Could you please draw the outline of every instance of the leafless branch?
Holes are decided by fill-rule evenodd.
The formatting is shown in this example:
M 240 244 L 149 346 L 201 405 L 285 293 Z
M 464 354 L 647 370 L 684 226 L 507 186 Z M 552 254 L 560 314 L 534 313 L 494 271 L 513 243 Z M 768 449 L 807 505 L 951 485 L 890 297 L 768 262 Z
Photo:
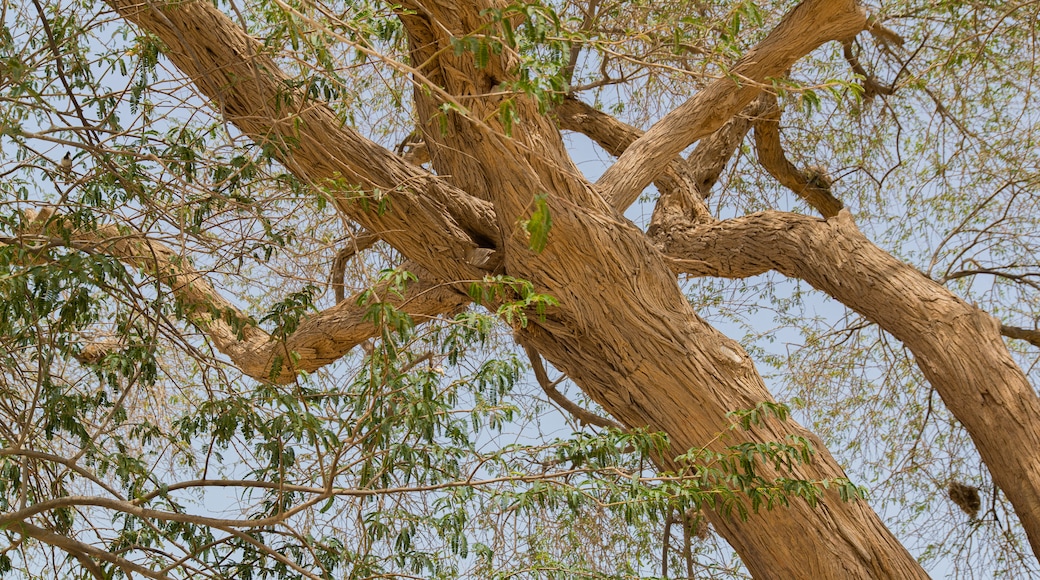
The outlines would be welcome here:
M 335 301 L 337 305 L 345 299 L 345 283 L 344 278 L 348 261 L 356 254 L 369 248 L 380 238 L 374 234 L 368 233 L 363 233 L 359 235 L 352 236 L 348 244 L 338 251 L 333 263 L 331 275 L 331 283 L 333 287 L 335 295 Z

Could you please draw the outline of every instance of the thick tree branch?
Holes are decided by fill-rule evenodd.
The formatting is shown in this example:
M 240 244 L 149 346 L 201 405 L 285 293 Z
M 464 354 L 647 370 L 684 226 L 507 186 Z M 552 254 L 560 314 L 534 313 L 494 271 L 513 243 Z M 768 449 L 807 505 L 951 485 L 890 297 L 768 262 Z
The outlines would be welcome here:
M 867 17 L 854 0 L 805 0 L 790 12 L 766 38 L 744 56 L 725 77 L 719 79 L 658 121 L 644 136 L 637 140 L 597 182 L 597 189 L 617 208 L 625 208 L 635 201 L 643 190 L 667 165 L 681 151 L 694 142 L 714 132 L 754 98 L 769 78 L 780 76 L 798 60 L 827 41 L 850 39 L 867 27 Z
M 44 242 L 112 256 L 154 277 L 171 290 L 186 312 L 187 319 L 208 335 L 218 350 L 228 356 L 242 372 L 258 380 L 282 383 L 291 382 L 299 371 L 311 372 L 340 358 L 355 346 L 379 333 L 379 329 L 365 316 L 370 306 L 358 303 L 359 295 L 340 301 L 331 308 L 304 318 L 293 333 L 279 341 L 255 325 L 253 321 L 222 296 L 210 283 L 183 258 L 165 245 L 138 234 L 124 234 L 114 226 L 104 226 L 94 231 L 76 230 L 48 211 L 35 216 L 27 212 L 27 219 L 32 225 L 19 241 L 27 245 Z M 372 290 L 375 296 L 421 320 L 454 313 L 469 303 L 469 298 L 445 286 L 421 281 L 410 284 L 401 297 L 391 290 L 387 283 L 381 283 Z M 413 273 L 425 274 L 418 266 L 411 266 Z
M 225 118 L 260 144 L 271 146 L 278 152 L 278 158 L 298 176 L 329 191 L 342 212 L 446 280 L 479 279 L 486 272 L 466 262 L 473 250 L 499 239 L 492 205 L 473 197 L 403 159 L 345 126 L 326 105 L 308 98 L 302 89 L 292 88 L 290 80 L 263 51 L 261 44 L 247 35 L 209 1 L 141 2 L 134 0 L 112 0 L 108 3 L 123 17 L 158 36 L 167 48 L 165 53 L 221 111 Z M 363 196 L 390 196 L 391 210 L 380 213 L 364 209 L 367 204 L 356 203 Z
M 766 92 L 760 97 L 766 105 L 754 122 L 754 132 L 758 157 L 761 164 L 776 179 L 825 217 L 834 217 L 844 207 L 841 201 L 834 197 L 831 191 L 832 182 L 826 171 L 820 168 L 813 168 L 802 172 L 787 159 L 781 143 L 779 130 L 781 114 L 775 95 Z
M 1001 326 L 995 319 L 871 243 L 853 224 L 850 214 L 845 210 L 827 221 L 791 214 L 768 212 L 715 223 L 672 228 L 657 237 L 666 252 L 677 258 L 675 269 L 694 274 L 728 277 L 745 277 L 771 270 L 805 281 L 859 313 L 899 339 L 913 352 L 918 364 L 956 418 L 967 428 L 996 482 L 1015 507 L 1035 552 L 1040 553 L 1040 491 L 1034 482 L 1040 481 L 1040 454 L 1007 454 L 1010 448 L 1040 448 L 1040 400 L 1020 368 L 1013 361 L 1001 336 Z
M 651 232 L 675 216 L 679 221 L 692 220 L 698 222 L 714 220 L 703 201 L 710 196 L 710 191 L 750 128 L 752 120 L 760 113 L 764 105 L 756 100 L 707 138 L 701 140 L 687 159 L 677 156 L 654 181 L 661 195 L 649 228 Z M 609 153 L 617 157 L 645 133 L 574 98 L 568 98 L 554 110 L 563 129 L 582 133 L 595 141 Z

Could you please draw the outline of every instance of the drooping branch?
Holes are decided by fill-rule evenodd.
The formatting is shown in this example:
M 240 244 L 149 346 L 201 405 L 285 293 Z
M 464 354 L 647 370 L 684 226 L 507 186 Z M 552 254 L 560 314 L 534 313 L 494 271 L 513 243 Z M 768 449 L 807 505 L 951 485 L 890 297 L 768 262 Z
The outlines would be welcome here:
M 598 181 L 597 186 L 603 196 L 618 208 L 628 207 L 677 154 L 691 144 L 717 130 L 755 97 L 769 78 L 780 76 L 797 61 L 827 41 L 850 39 L 867 27 L 868 23 L 864 13 L 854 0 L 805 0 L 786 15 L 776 28 L 742 58 L 726 76 L 717 80 L 665 116 L 632 145 Z
M 657 237 L 665 252 L 678 259 L 672 266 L 689 274 L 742 278 L 772 270 L 805 281 L 874 322 L 905 344 L 913 353 L 921 369 L 952 412 L 968 431 L 999 487 L 1005 492 L 1020 518 L 1034 551 L 1040 554 L 1040 454 L 1007 453 L 1008 448 L 1040 448 L 1040 400 L 1021 369 L 1014 363 L 1003 340 L 999 322 L 873 244 L 855 226 L 846 209 L 828 220 L 778 212 L 767 212 L 715 223 L 673 227 Z
M 242 372 L 258 380 L 290 383 L 299 371 L 311 372 L 339 359 L 354 347 L 379 333 L 379 329 L 366 315 L 370 305 L 359 303 L 360 294 L 349 299 L 339 301 L 331 308 L 304 318 L 292 334 L 280 339 L 271 336 L 221 295 L 203 275 L 167 246 L 139 234 L 124 234 L 115 226 L 104 226 L 95 230 L 78 230 L 46 211 L 37 215 L 27 212 L 27 221 L 32 226 L 21 237 L 7 243 L 67 245 L 82 251 L 110 255 L 156 279 L 170 289 L 183 308 L 189 321 L 209 336 L 216 348 L 231 359 Z M 456 312 L 470 302 L 466 296 L 443 285 L 421 281 L 410 284 L 400 297 L 386 282 L 372 288 L 372 295 L 406 312 L 418 321 Z M 422 277 L 423 270 L 413 264 L 410 269 Z
M 763 93 L 760 97 L 765 105 L 754 123 L 754 134 L 759 161 L 771 175 L 825 217 L 834 217 L 844 207 L 841 201 L 834 197 L 831 191 L 832 181 L 824 169 L 817 167 L 802 171 L 787 159 L 781 143 L 779 130 L 781 113 L 775 94 Z

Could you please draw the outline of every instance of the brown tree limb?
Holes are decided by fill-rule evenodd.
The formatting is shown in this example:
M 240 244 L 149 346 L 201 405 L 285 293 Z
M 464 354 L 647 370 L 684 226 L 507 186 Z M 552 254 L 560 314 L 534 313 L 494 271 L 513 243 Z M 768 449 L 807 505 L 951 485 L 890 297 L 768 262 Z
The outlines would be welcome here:
M 871 243 L 855 226 L 847 209 L 827 221 L 789 213 L 767 212 L 706 225 L 675 226 L 658 238 L 665 252 L 679 259 L 673 266 L 689 274 L 742 278 L 772 270 L 805 281 L 872 321 L 904 343 L 914 355 L 919 366 L 955 417 L 965 426 L 997 484 L 1012 502 L 1035 552 L 1040 554 L 1040 455 L 1032 452 L 1010 454 L 1009 449 L 1040 449 L 1040 399 L 1020 368 L 1014 363 L 1001 336 L 1001 326 L 998 321 Z M 682 270 L 680 263 L 692 266 L 690 270 Z
M 825 217 L 834 217 L 844 207 L 841 201 L 834 197 L 831 191 L 832 181 L 825 170 L 816 167 L 802 172 L 787 159 L 780 140 L 780 124 L 781 112 L 775 95 L 767 92 L 760 97 L 766 105 L 754 122 L 754 132 L 757 152 L 759 161 L 766 170 L 783 185 L 789 189 Z
M 1032 329 L 1028 329 L 1001 324 L 1000 329 L 1001 334 L 1006 337 L 1025 341 L 1035 346 L 1040 347 L 1040 330 Z
M 331 270 L 330 282 L 334 289 L 335 301 L 337 305 L 345 299 L 345 280 L 346 266 L 350 259 L 358 253 L 367 249 L 373 245 L 379 240 L 378 236 L 370 233 L 363 233 L 359 235 L 352 236 L 348 244 L 339 250 L 335 256 Z
M 302 89 L 292 88 L 289 77 L 281 71 L 259 43 L 208 2 L 139 2 L 135 0 L 112 0 L 108 3 L 123 17 L 157 35 L 168 49 L 164 52 L 219 109 L 224 116 L 257 143 L 272 146 L 280 160 L 297 176 L 328 191 L 342 212 L 445 280 L 480 279 L 486 272 L 467 263 L 467 257 L 475 248 L 491 246 L 498 237 L 496 220 L 491 205 L 472 196 L 376 144 L 345 125 L 326 105 L 308 98 Z M 369 211 L 359 198 L 389 196 L 392 210 L 384 212 Z
M 611 155 L 617 157 L 644 133 L 639 130 L 573 97 L 568 97 L 553 110 L 562 129 L 580 133 L 590 138 Z M 712 219 L 702 198 L 694 171 L 681 157 L 677 156 L 661 174 L 657 176 L 654 182 L 663 197 L 684 216 L 698 221 Z
M 568 399 L 556 389 L 555 384 L 551 382 L 538 352 L 532 347 L 524 345 L 524 349 L 531 363 L 533 371 L 537 381 L 548 397 L 567 412 L 574 416 L 583 424 L 589 424 L 605 428 L 611 428 L 623 430 L 623 426 L 607 418 L 602 417 L 583 408 Z
M 854 0 L 805 0 L 796 7 L 757 45 L 738 61 L 728 75 L 717 80 L 662 118 L 628 149 L 603 175 L 596 184 L 602 195 L 616 208 L 626 209 L 678 153 L 694 142 L 714 132 L 751 101 L 770 77 L 779 77 L 797 61 L 816 48 L 829 40 L 848 40 L 868 26 L 866 15 Z
M 227 300 L 196 270 L 170 248 L 141 234 L 125 234 L 113 225 L 103 226 L 93 231 L 72 229 L 59 217 L 54 217 L 49 211 L 36 215 L 28 211 L 26 217 L 31 227 L 18 242 L 28 245 L 43 242 L 109 255 L 154 277 L 170 289 L 187 314 L 188 320 L 209 336 L 216 348 L 228 357 L 245 374 L 261 381 L 291 382 L 299 371 L 311 372 L 340 358 L 355 346 L 378 334 L 379 330 L 366 316 L 369 306 L 358 303 L 359 294 L 324 311 L 303 318 L 294 333 L 277 341 Z M 444 285 L 420 281 L 409 285 L 401 297 L 391 291 L 388 283 L 381 283 L 371 290 L 375 296 L 401 309 L 419 321 L 457 312 L 470 302 L 466 296 Z M 410 269 L 424 278 L 425 272 L 414 264 Z

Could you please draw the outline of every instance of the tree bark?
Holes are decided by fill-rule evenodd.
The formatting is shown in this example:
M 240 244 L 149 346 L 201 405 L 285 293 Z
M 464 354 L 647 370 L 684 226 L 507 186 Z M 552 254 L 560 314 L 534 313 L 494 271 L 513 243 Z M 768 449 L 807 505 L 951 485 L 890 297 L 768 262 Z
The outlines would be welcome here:
M 508 139 L 487 113 L 498 108 L 494 97 L 483 96 L 495 74 L 508 74 L 508 51 L 486 69 L 479 69 L 443 47 L 453 33 L 476 30 L 483 2 L 412 3 L 423 10 L 404 18 L 415 51 L 433 51 L 421 76 L 443 83 L 428 99 L 417 98 L 422 122 L 429 123 L 440 100 L 470 94 L 473 114 L 450 113 L 450 131 L 425 133 L 439 178 L 405 162 L 345 127 L 324 107 L 284 88 L 284 77 L 253 41 L 206 1 L 151 2 L 109 0 L 123 16 L 156 35 L 168 46 L 168 55 L 237 127 L 255 140 L 278 143 L 283 161 L 300 177 L 330 189 L 342 212 L 427 269 L 434 281 L 452 282 L 479 279 L 487 270 L 472 263 L 476 249 L 500 251 L 505 273 L 533 281 L 536 290 L 558 298 L 560 306 L 526 328 L 517 328 L 517 336 L 564 371 L 625 425 L 667 431 L 674 455 L 705 446 L 716 449 L 743 441 L 778 441 L 792 434 L 817 441 L 815 461 L 780 474 L 760 465 L 762 474 L 820 481 L 845 475 L 823 446 L 797 423 L 775 421 L 722 442 L 717 437 L 731 422 L 725 413 L 773 400 L 744 350 L 699 318 L 682 295 L 668 258 L 618 212 L 690 142 L 717 129 L 752 99 L 759 89 L 754 83 L 721 79 L 637 141 L 594 190 L 567 159 L 558 131 L 531 104 L 520 99 L 519 122 Z M 816 509 L 796 500 L 790 508 L 754 512 L 746 522 L 710 513 L 717 530 L 736 548 L 752 574 L 761 578 L 925 578 L 925 573 L 865 502 L 843 502 L 831 491 Z M 807 0 L 734 69 L 734 75 L 760 81 L 781 71 L 826 39 L 854 35 L 866 22 L 853 1 Z M 546 193 L 554 224 L 545 251 L 533 252 L 518 221 L 530 214 L 534 195 Z M 391 198 L 392 210 L 382 214 L 365 211 L 351 200 L 341 180 L 373 196 L 376 190 Z M 854 261 L 833 284 L 861 287 Z M 986 330 L 981 318 L 956 319 L 964 330 Z M 682 246 L 672 252 L 682 257 L 704 258 Z M 736 245 L 714 251 L 746 254 L 748 247 Z M 660 467 L 677 470 L 680 466 L 665 456 Z M 667 136 L 676 123 L 683 126 L 674 140 Z
M 719 79 L 659 120 L 604 173 L 595 185 L 618 208 L 624 209 L 636 200 L 642 191 L 678 153 L 694 142 L 714 132 L 759 94 L 763 85 L 771 78 L 781 77 L 794 63 L 827 41 L 850 39 L 868 27 L 866 15 L 854 0 L 806 0 L 793 9 L 767 37 L 740 60 L 728 75 Z
M 658 237 L 665 251 L 678 258 L 696 257 L 700 269 L 681 268 L 685 273 L 741 278 L 772 270 L 804 280 L 869 319 L 904 343 L 913 353 L 919 366 L 950 410 L 968 431 L 995 481 L 1009 498 L 1028 536 L 1033 552 L 1040 554 L 1040 453 L 1040 400 L 1024 373 L 1013 361 L 1001 336 L 1001 325 L 993 317 L 962 300 L 915 269 L 899 261 L 867 240 L 853 223 L 847 209 L 827 221 L 791 214 L 768 212 L 708 225 L 674 226 Z

